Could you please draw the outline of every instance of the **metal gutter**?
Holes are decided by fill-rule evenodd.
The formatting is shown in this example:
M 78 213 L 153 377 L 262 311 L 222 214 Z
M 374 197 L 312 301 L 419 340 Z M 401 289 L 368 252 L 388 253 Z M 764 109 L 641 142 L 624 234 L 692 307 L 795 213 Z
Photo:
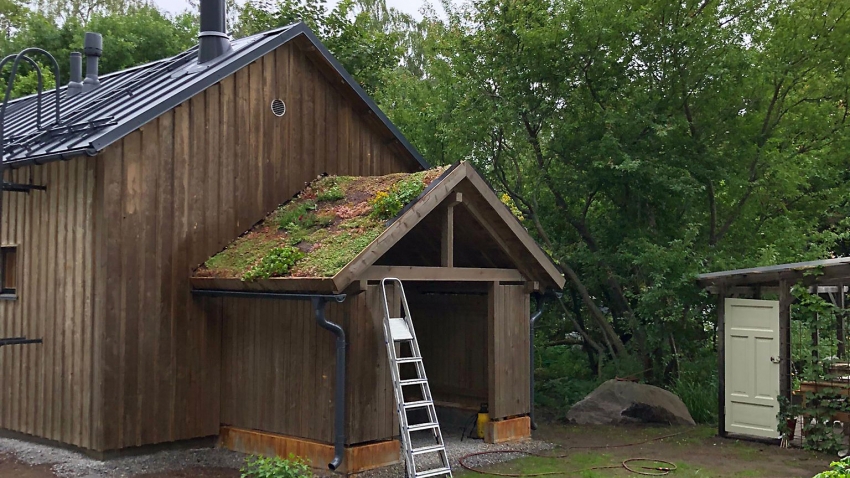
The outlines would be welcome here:
M 338 324 L 328 321 L 325 315 L 325 305 L 331 301 L 341 303 L 347 298 L 346 294 L 292 294 L 273 292 L 253 292 L 203 289 L 205 290 L 192 290 L 193 294 L 204 297 L 227 297 L 284 300 L 310 300 L 313 306 L 317 325 L 333 333 L 336 338 L 336 353 L 334 421 L 334 457 L 327 467 L 332 471 L 337 470 L 342 464 L 344 458 L 345 444 L 345 380 L 346 358 L 346 339 L 344 329 Z

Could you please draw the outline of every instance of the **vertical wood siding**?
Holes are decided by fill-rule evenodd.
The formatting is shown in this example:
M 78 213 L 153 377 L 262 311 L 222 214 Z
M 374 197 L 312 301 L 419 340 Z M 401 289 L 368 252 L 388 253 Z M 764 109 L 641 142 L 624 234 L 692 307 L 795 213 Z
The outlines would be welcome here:
M 408 288 L 407 295 L 428 377 L 435 400 L 476 407 L 488 399 L 488 351 L 487 295 L 419 294 Z
M 103 410 L 95 422 L 96 450 L 108 450 L 218 434 L 221 418 L 221 344 L 232 344 L 229 333 L 239 334 L 241 350 L 225 350 L 225 354 L 259 354 L 261 349 L 250 346 L 249 336 L 263 342 L 269 338 L 257 322 L 249 334 L 228 328 L 222 338 L 223 321 L 242 320 L 240 315 L 223 318 L 221 310 L 191 296 L 188 280 L 192 268 L 213 255 L 319 174 L 377 175 L 410 170 L 412 162 L 396 153 L 388 140 L 365 122 L 363 114 L 338 92 L 295 45 L 288 43 L 114 144 L 97 158 L 97 189 L 103 196 L 95 211 L 98 290 L 103 292 L 95 311 L 99 387 L 94 393 L 97 407 Z M 332 337 L 304 324 L 304 341 L 296 344 L 306 349 Z M 283 99 L 288 107 L 285 117 L 274 117 L 269 106 L 274 97 Z M 244 420 L 258 420 L 281 414 L 283 410 L 261 409 Z M 326 391 L 299 389 L 305 401 L 323 397 Z M 331 436 L 324 424 L 315 431 L 316 437 Z M 299 386 L 294 378 L 275 387 Z M 309 372 L 332 376 L 332 371 L 315 369 Z M 275 374 L 270 369 L 262 372 L 268 381 Z
M 316 324 L 311 301 L 286 301 L 225 298 L 214 300 L 205 299 L 208 311 L 223 307 L 222 384 L 221 423 L 235 427 L 260 430 L 325 442 L 333 442 L 333 400 L 335 373 L 335 336 Z M 342 324 L 348 308 L 347 304 L 327 304 L 326 313 L 328 320 Z
M 0 300 L 0 337 L 24 336 L 44 339 L 44 344 L 0 347 L 0 428 L 24 433 L 83 447 L 91 447 L 93 442 L 92 418 L 98 412 L 91 407 L 96 364 L 93 358 L 92 313 L 95 296 L 93 285 L 93 239 L 94 235 L 93 204 L 95 193 L 95 158 L 82 158 L 74 160 L 10 171 L 7 178 L 13 182 L 44 184 L 48 190 L 25 193 L 3 192 L 2 244 L 17 245 L 17 301 Z
M 530 309 L 529 296 L 524 285 L 502 285 L 497 283 L 491 285 L 488 295 L 489 363 L 490 386 L 489 391 L 489 407 L 491 418 L 504 418 L 529 413 L 530 405 L 529 389 L 530 385 L 529 368 L 530 325 L 529 320 Z

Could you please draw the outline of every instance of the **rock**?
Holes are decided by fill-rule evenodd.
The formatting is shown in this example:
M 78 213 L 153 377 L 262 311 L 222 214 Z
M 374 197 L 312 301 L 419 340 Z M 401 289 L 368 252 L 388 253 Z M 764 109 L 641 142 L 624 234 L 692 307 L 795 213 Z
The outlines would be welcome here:
M 654 386 L 625 381 L 608 380 L 582 400 L 574 405 L 567 414 L 567 418 L 571 423 L 582 424 L 593 424 L 660 423 L 674 425 L 696 425 L 684 403 L 675 395 L 668 391 Z

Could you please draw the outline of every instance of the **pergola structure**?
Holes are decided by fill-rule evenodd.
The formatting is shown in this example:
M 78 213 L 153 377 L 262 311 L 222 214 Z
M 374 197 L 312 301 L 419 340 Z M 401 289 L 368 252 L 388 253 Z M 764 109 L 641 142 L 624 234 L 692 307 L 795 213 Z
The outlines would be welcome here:
M 792 347 L 791 309 L 794 299 L 790 289 L 795 285 L 809 286 L 811 291 L 825 297 L 841 308 L 849 308 L 848 289 L 850 282 L 850 257 L 708 273 L 698 276 L 698 284 L 717 296 L 717 341 L 719 392 L 719 436 L 726 436 L 730 433 L 748 435 L 745 425 L 734 430 L 728 430 L 727 409 L 727 399 L 734 403 L 738 395 L 742 400 L 757 404 L 759 397 L 744 397 L 745 392 L 737 393 L 733 390 L 727 395 L 727 387 L 732 379 L 726 372 L 738 374 L 740 368 L 745 366 L 737 361 L 730 361 L 727 368 L 727 358 L 734 354 L 728 348 L 727 338 L 731 337 L 738 343 L 744 344 L 751 335 L 753 355 L 758 355 L 758 347 L 767 347 L 772 338 L 768 332 L 760 336 L 761 331 L 778 333 L 778 358 L 771 355 L 769 359 L 772 365 L 779 365 L 779 395 L 790 399 L 792 394 Z M 846 359 L 846 341 L 848 333 L 844 317 L 839 315 L 837 327 L 837 357 L 841 360 Z M 760 380 L 759 371 L 772 376 L 771 366 L 760 363 L 755 366 L 749 376 L 754 391 L 757 383 L 764 383 L 770 380 Z M 742 333 L 731 331 L 727 315 L 733 311 L 740 320 Z M 778 297 L 778 301 L 763 301 L 762 296 L 770 294 Z M 763 310 L 765 319 L 759 325 L 755 325 L 758 316 Z M 759 396 L 765 404 L 772 398 L 763 393 Z M 754 437 L 766 438 L 766 433 L 754 433 Z M 778 309 L 778 318 L 769 311 Z M 776 330 L 770 331 L 771 322 L 775 323 Z

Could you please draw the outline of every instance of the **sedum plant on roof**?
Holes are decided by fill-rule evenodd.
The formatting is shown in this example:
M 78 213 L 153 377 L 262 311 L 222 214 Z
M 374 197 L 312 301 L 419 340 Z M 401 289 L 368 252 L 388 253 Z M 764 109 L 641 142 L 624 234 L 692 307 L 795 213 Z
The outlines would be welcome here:
M 405 207 L 416 199 L 430 183 L 444 172 L 447 168 L 438 168 L 411 174 L 403 173 L 371 177 L 326 176 L 315 180 L 295 198 L 279 207 L 249 231 L 200 266 L 196 272 L 196 277 L 238 278 L 244 281 L 250 281 L 275 277 L 332 277 L 380 235 L 387 228 L 387 220 L 397 216 Z

